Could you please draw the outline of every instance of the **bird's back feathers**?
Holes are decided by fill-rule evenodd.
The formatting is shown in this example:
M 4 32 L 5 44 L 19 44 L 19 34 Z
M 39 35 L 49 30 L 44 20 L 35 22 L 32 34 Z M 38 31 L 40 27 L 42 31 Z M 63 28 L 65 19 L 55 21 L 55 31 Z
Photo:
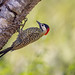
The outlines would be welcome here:
M 33 28 L 29 28 L 23 31 L 21 32 L 23 33 L 20 33 L 16 41 L 12 44 L 13 48 L 13 50 L 14 50 L 24 47 L 33 42 L 37 40 L 41 37 L 42 37 L 42 36 L 41 32 L 42 33 L 41 29 L 40 29 L 36 27 L 31 27 Z

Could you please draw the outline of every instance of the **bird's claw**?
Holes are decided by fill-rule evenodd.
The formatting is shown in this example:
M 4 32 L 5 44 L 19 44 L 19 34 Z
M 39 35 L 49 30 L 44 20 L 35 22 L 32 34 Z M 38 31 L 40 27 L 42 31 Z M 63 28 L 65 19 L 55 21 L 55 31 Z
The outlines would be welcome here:
M 20 26 L 17 31 L 17 32 L 21 33 L 22 32 L 25 25 L 28 19 L 29 18 L 25 18 L 24 21 L 24 23 L 19 25 L 22 26 L 20 30 Z

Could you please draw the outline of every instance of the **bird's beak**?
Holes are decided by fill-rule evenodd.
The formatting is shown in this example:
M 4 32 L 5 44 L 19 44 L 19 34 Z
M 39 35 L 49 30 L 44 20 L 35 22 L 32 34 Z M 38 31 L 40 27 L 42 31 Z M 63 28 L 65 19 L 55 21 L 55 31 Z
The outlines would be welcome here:
M 41 23 L 39 21 L 35 21 L 39 24 L 40 29 L 41 27 Z

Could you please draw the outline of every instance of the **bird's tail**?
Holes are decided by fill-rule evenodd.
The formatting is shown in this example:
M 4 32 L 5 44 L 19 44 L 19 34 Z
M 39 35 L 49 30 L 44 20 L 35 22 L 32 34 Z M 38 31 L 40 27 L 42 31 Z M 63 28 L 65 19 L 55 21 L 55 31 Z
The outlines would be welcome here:
M 10 47 L 1 51 L 0 52 L 0 58 L 3 56 L 13 48 L 14 47 Z

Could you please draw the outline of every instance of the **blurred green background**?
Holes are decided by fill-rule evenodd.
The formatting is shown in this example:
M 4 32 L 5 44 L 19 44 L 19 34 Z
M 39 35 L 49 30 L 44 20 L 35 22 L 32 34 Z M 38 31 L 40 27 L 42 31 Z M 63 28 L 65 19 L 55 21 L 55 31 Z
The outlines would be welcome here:
M 36 20 L 40 21 L 40 22 L 48 24 L 50 27 L 50 31 L 47 36 L 43 36 L 42 38 L 35 42 L 23 48 L 22 49 L 7 53 L 4 57 L 0 59 L 0 75 L 75 75 L 75 0 L 42 0 L 41 2 L 37 4 L 29 14 L 27 17 L 28 17 L 28 20 L 26 24 L 24 29 L 31 27 L 38 27 L 38 23 L 37 25 Z M 10 46 L 12 43 L 16 38 L 18 34 L 19 33 L 15 33 L 9 41 L 5 46 L 4 49 Z

